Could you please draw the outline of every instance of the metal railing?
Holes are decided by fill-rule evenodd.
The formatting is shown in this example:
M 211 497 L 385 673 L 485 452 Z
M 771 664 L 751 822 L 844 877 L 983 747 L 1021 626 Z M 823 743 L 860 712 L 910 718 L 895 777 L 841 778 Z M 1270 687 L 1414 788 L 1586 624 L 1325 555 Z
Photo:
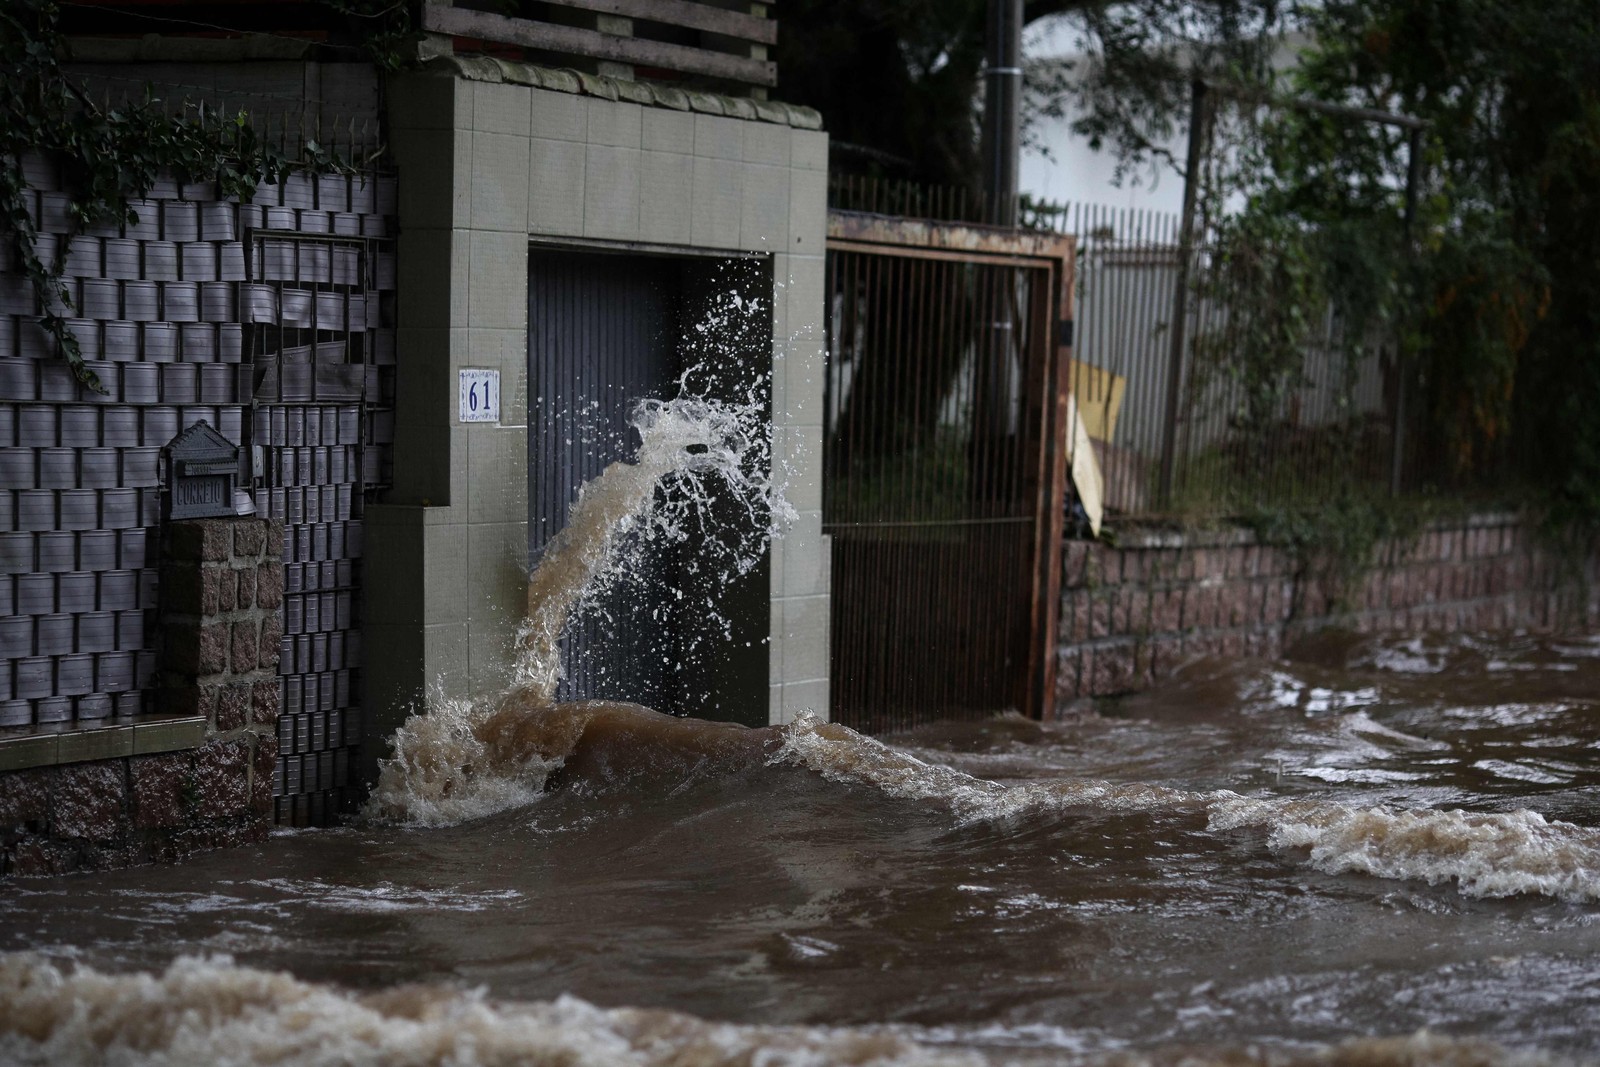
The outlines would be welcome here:
M 1183 336 L 1174 354 L 1172 333 L 1182 272 L 1178 215 L 1077 203 L 1069 206 L 1035 205 L 1030 221 L 1037 227 L 1070 234 L 1078 240 L 1079 308 L 1074 340 L 1074 392 L 1102 468 L 1107 509 L 1128 516 L 1238 514 L 1251 508 L 1324 495 L 1351 484 L 1377 491 L 1389 486 L 1393 442 L 1392 373 L 1381 336 L 1348 336 L 1350 327 L 1331 308 L 1314 308 L 1297 351 L 1264 352 L 1246 337 L 1254 304 L 1227 265 L 1227 257 L 1250 254 L 1249 248 L 1219 247 L 1214 239 L 1197 240 L 1188 274 Z
M 897 180 L 834 172 L 829 172 L 828 205 L 830 209 L 942 221 L 965 222 L 981 222 L 982 199 L 964 187 L 928 185 L 907 180 Z
M 1028 202 L 1021 213 L 1024 229 L 1071 236 L 1076 244 L 1076 318 L 1073 324 L 1071 380 L 1076 409 L 1099 460 L 1108 515 L 1136 518 L 1226 516 L 1357 486 L 1364 491 L 1388 492 L 1393 470 L 1396 399 L 1392 347 L 1383 336 L 1350 336 L 1350 327 L 1331 309 L 1314 310 L 1297 351 L 1273 353 L 1268 368 L 1245 340 L 1251 306 L 1226 264 L 1241 248 L 1221 248 L 1210 234 L 1196 239 L 1187 280 L 1183 333 L 1175 360 L 1172 335 L 1181 271 L 1180 217 L 1174 213 L 1096 205 Z M 830 183 L 831 208 L 960 220 L 978 209 L 977 201 L 959 190 L 857 176 L 835 176 Z

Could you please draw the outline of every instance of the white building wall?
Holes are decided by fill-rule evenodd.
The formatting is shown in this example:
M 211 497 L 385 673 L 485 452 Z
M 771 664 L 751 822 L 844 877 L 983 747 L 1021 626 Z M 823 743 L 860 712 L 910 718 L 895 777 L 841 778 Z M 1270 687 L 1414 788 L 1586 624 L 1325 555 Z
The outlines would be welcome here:
M 1094 151 L 1084 138 L 1072 132 L 1071 124 L 1082 114 L 1073 108 L 1063 118 L 1033 117 L 1027 135 L 1038 146 L 1024 149 L 1019 174 L 1020 191 L 1040 199 L 1055 202 L 1086 203 L 1178 213 L 1182 208 L 1183 185 L 1181 175 L 1163 164 L 1131 171 L 1119 182 L 1116 175 L 1117 160 L 1113 150 Z M 1023 41 L 1024 65 L 1071 63 L 1080 68 L 1087 60 L 1078 43 L 1078 32 L 1070 16 L 1055 16 L 1039 20 L 1026 28 Z M 1182 160 L 1186 145 L 1181 134 L 1163 146 Z

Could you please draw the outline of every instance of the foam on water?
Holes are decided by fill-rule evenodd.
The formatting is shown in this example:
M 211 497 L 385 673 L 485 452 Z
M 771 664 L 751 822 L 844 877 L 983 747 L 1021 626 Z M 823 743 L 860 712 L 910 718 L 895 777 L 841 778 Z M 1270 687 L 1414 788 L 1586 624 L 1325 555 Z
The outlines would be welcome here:
M 1193 792 L 1154 785 L 1082 780 L 1007 785 L 975 778 L 955 770 L 927 763 L 842 727 L 803 717 L 784 730 L 782 745 L 771 758 L 803 765 L 830 779 L 870 785 L 893 797 L 946 804 L 961 820 L 1003 820 L 1041 811 L 1088 807 L 1104 810 L 1203 811 L 1211 831 L 1264 828 L 1274 850 L 1306 849 L 1310 865 L 1329 873 L 1357 872 L 1387 878 L 1456 883 L 1461 893 L 1479 898 L 1534 894 L 1576 902 L 1600 902 L 1600 831 L 1551 820 L 1527 809 L 1504 813 L 1364 808 L 1317 800 L 1245 797 L 1229 791 Z
M 1086 1055 L 1072 1032 L 1059 1030 L 1042 1043 L 1036 1027 L 985 1026 L 969 1033 L 952 1026 L 920 1034 L 912 1028 L 738 1025 L 662 1010 L 606 1009 L 570 995 L 542 1002 L 495 1002 L 478 992 L 412 984 L 365 995 L 233 963 L 229 957 L 180 957 L 159 974 L 112 974 L 84 966 L 61 965 L 31 954 L 0 954 L 0 1062 L 23 1066 L 113 1064 L 123 1067 L 278 1064 L 299 1067 L 845 1067 L 968 1067 L 1015 1062 L 1015 1049 L 1030 1048 L 1057 1053 L 1047 1061 L 1114 1067 L 1244 1065 L 1251 1067 L 1555 1067 L 1564 1061 L 1540 1052 L 1511 1050 L 1491 1042 L 1421 1033 L 1400 1037 L 1358 1038 L 1327 1046 L 1176 1047 Z
M 1046 809 L 1092 805 L 1108 810 L 1174 810 L 1202 803 L 1201 795 L 1150 784 L 1119 784 L 1088 780 L 1008 785 L 977 778 L 954 769 L 926 762 L 838 724 L 820 722 L 811 714 L 803 714 L 782 730 L 782 742 L 769 761 L 802 765 L 833 781 L 863 783 L 897 799 L 938 802 L 948 807 L 963 821 L 1002 820 Z
M 968 1067 L 983 1062 L 968 1052 L 925 1048 L 891 1033 L 817 1027 L 776 1027 L 721 1024 L 662 1010 L 604 1009 L 569 995 L 547 1002 L 496 1004 L 481 994 L 413 984 L 363 996 L 278 973 L 234 965 L 228 957 L 178 959 L 161 974 L 106 974 L 86 967 L 62 968 L 34 955 L 0 955 L 0 1061 L 20 1065 L 120 1064 L 125 1066 L 291 1064 L 297 1067 L 542 1067 L 670 1067 L 871 1065 L 875 1067 Z
M 1423 1030 L 1406 1036 L 1352 1038 L 1330 1046 L 1305 1049 L 1253 1045 L 1224 1050 L 1163 1049 L 1150 1052 L 1118 1054 L 1105 1060 L 1106 1067 L 1286 1067 L 1552 1067 L 1580 1062 L 1533 1050 L 1513 1050 L 1488 1041 L 1450 1037 Z
M 1423 880 L 1433 885 L 1454 881 L 1463 894 L 1478 898 L 1535 894 L 1576 902 L 1600 902 L 1600 832 L 1557 821 L 1525 809 L 1504 813 L 1363 808 L 1318 801 L 1263 800 L 1223 795 L 1210 803 L 1210 827 L 1221 830 L 1250 826 L 1268 829 L 1270 846 L 1279 849 L 1307 848 L 1311 865 L 1328 873 L 1356 872 L 1386 878 Z

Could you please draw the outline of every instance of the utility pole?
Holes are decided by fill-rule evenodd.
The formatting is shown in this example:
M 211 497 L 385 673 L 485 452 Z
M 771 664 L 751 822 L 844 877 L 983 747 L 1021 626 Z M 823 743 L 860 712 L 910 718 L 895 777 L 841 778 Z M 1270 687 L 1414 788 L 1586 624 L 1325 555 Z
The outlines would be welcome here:
M 1400 496 L 1404 487 L 1404 476 L 1407 418 L 1407 375 L 1411 369 L 1405 365 L 1404 353 L 1400 338 L 1395 338 L 1395 397 L 1392 442 L 1390 488 L 1391 496 Z M 1404 255 L 1409 266 L 1416 254 L 1414 235 L 1421 177 L 1423 126 L 1411 126 L 1408 135 L 1408 167 L 1405 193 L 1402 237 Z
M 985 222 L 1014 228 L 1018 221 L 1018 182 L 1022 81 L 1021 36 L 1023 20 L 1023 0 L 988 0 L 983 139 Z
M 1194 227 L 1199 187 L 1201 162 L 1210 136 L 1211 105 L 1207 95 L 1209 86 L 1197 78 L 1191 85 L 1191 104 L 1184 190 L 1172 315 L 1169 331 L 1169 357 L 1158 493 L 1160 507 L 1169 509 L 1173 496 L 1178 428 L 1181 403 L 1190 281 L 1195 241 Z
M 988 0 L 982 145 L 984 222 L 1013 229 L 1018 223 L 1017 199 L 1020 140 L 1022 0 Z M 992 317 L 988 325 L 987 350 L 977 355 L 975 420 L 971 445 L 975 456 L 989 457 L 974 462 L 974 488 L 985 501 L 1009 482 L 1009 474 L 996 465 L 1012 463 L 1011 384 L 1021 379 L 1015 308 L 1019 276 L 998 269 L 979 273 L 991 288 L 987 303 Z

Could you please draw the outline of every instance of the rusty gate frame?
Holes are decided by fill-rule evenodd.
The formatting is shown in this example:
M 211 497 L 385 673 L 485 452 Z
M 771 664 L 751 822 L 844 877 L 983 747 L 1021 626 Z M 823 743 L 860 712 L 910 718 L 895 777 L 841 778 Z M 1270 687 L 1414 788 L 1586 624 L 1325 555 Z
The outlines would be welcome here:
M 1043 366 L 1029 369 L 1026 402 L 1028 451 L 1038 457 L 1028 471 L 1028 493 L 1035 499 L 1034 553 L 1023 713 L 1033 719 L 1052 718 L 1055 706 L 1065 494 L 1069 460 L 1067 444 L 1076 241 L 1071 235 L 832 210 L 828 212 L 826 250 L 972 262 L 988 266 L 1012 266 L 1050 271 L 1051 306 L 1031 309 L 1041 336 L 1047 337 Z

